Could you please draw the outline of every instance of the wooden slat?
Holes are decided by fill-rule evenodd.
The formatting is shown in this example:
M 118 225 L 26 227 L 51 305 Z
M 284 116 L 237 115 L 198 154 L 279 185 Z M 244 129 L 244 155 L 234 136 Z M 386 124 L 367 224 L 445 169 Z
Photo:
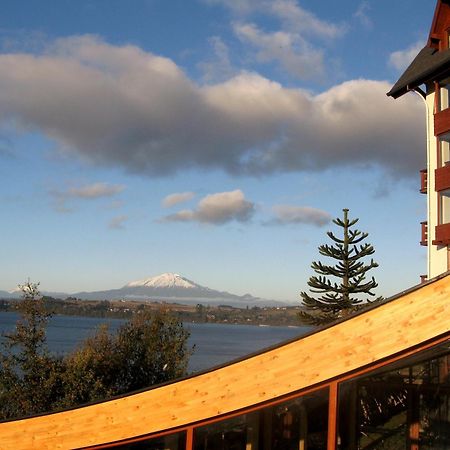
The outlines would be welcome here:
M 155 389 L 102 403 L 55 414 L 0 424 L 0 449 L 59 449 L 76 448 L 120 440 L 182 426 L 258 404 L 334 378 L 422 343 L 450 331 L 450 277 L 446 276 L 407 293 L 392 301 L 317 333 L 219 369 Z

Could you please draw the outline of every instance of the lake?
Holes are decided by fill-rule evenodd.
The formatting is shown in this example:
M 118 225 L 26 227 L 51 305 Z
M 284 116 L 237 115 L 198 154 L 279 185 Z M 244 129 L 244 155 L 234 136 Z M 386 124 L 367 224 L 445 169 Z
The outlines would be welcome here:
M 245 325 L 184 323 L 185 327 L 190 331 L 189 346 L 195 345 L 195 353 L 190 357 L 189 372 L 195 372 L 219 365 L 306 333 L 312 328 L 303 326 L 295 327 L 256 326 Z M 74 316 L 58 316 L 51 317 L 47 330 L 47 342 L 51 351 L 59 354 L 69 352 L 91 334 L 101 323 L 108 323 L 111 330 L 115 330 L 125 321 L 121 319 L 104 319 Z M 17 313 L 7 312 L 0 312 L 0 333 L 12 331 L 19 317 Z

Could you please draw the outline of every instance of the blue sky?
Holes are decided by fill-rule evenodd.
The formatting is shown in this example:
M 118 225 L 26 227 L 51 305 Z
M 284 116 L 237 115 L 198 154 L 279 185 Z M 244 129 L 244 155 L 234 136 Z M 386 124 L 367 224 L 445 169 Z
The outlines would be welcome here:
M 342 2 L 281 0 L 103 0 L 93 1 L 3 0 L 0 23 L 0 162 L 2 218 L 0 230 L 3 265 L 0 274 L 0 289 L 10 290 L 28 278 L 41 282 L 41 289 L 70 292 L 120 287 L 129 281 L 172 271 L 215 289 L 295 302 L 311 274 L 310 263 L 319 258 L 316 246 L 327 242 L 326 231 L 334 228 L 330 221 L 348 207 L 376 249 L 378 294 L 388 296 L 416 284 L 425 269 L 425 250 L 419 246 L 421 221 L 425 216 L 425 197 L 418 194 L 419 171 L 425 164 L 424 108 L 412 94 L 395 102 L 384 95 L 425 42 L 434 10 L 434 2 L 419 0 L 410 1 L 360 0 Z

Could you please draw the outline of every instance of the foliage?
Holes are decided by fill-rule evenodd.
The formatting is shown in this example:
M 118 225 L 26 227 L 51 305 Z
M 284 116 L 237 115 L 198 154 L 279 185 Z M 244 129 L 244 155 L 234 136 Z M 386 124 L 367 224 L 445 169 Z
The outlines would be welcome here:
M 64 406 L 83 403 L 125 393 L 168 381 L 186 374 L 189 356 L 192 352 L 186 345 L 189 334 L 178 320 L 170 312 L 161 310 L 155 313 L 143 312 L 125 324 L 113 335 L 109 333 L 107 327 L 103 326 L 77 350 L 68 356 L 65 361 L 66 365 L 65 388 L 66 395 L 62 402 Z
M 0 418 L 7 418 L 12 416 L 33 414 L 50 408 L 54 396 L 60 395 L 59 374 L 62 362 L 49 354 L 46 345 L 46 326 L 49 316 L 46 312 L 37 285 L 29 281 L 23 285 L 19 286 L 22 292 L 23 298 L 19 305 L 19 310 L 21 318 L 16 325 L 15 331 L 4 335 L 5 341 L 2 345 L 3 350 L 0 354 Z
M 376 251 L 370 243 L 361 243 L 368 237 L 368 233 L 351 228 L 357 223 L 359 219 L 349 220 L 348 215 L 348 209 L 343 209 L 344 217 L 334 219 L 333 223 L 342 229 L 342 237 L 338 237 L 330 231 L 326 233 L 334 243 L 330 245 L 319 245 L 319 254 L 338 261 L 333 265 L 314 261 L 310 267 L 319 275 L 310 277 L 308 284 L 312 293 L 322 294 L 318 299 L 304 292 L 300 294 L 304 306 L 313 313 L 302 311 L 299 315 L 300 319 L 311 324 L 324 324 L 332 321 L 360 308 L 363 301 L 358 295 L 363 294 L 370 296 L 376 295 L 371 291 L 378 286 L 373 276 L 368 282 L 365 275 L 370 270 L 379 266 L 372 258 L 367 265 L 363 259 L 371 255 Z
M 77 349 L 64 357 L 55 356 L 48 351 L 46 340 L 46 327 L 49 317 L 38 289 L 38 285 L 28 282 L 21 287 L 23 297 L 19 304 L 20 319 L 14 332 L 4 335 L 5 341 L 1 344 L 0 361 L 0 419 L 6 419 L 50 411 L 64 407 L 71 407 L 125 393 L 183 376 L 187 373 L 187 364 L 193 349 L 188 349 L 187 344 L 189 334 L 178 319 L 169 312 L 161 310 L 156 312 L 142 311 L 119 329 L 117 333 L 111 334 L 106 326 L 101 327 Z

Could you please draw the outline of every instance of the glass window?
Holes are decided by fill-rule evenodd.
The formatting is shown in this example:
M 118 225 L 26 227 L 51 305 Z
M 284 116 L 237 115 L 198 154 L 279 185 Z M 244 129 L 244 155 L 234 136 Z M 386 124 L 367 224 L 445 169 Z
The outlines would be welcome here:
M 449 92 L 450 86 L 447 84 L 440 86 L 440 103 L 439 107 L 440 111 L 442 111 L 450 107 L 449 100 Z
M 324 389 L 283 403 L 209 425 L 196 428 L 194 432 L 194 450 L 327 450 L 328 402 L 328 389 Z
M 450 344 L 446 343 L 414 357 L 373 374 L 343 383 L 339 386 L 338 449 L 343 450 L 385 449 L 394 450 L 410 449 L 429 450 L 442 450 L 450 448 Z
M 439 193 L 440 203 L 440 224 L 445 224 L 450 223 L 450 190 L 444 190 Z
M 439 149 L 440 155 L 439 156 L 440 167 L 444 167 L 450 163 L 450 150 L 449 137 L 450 136 L 446 135 L 439 138 Z
M 111 447 L 112 449 L 117 450 L 185 450 L 186 444 L 186 432 L 177 433 L 164 436 L 141 441 L 133 443 L 125 444 L 118 446 Z

